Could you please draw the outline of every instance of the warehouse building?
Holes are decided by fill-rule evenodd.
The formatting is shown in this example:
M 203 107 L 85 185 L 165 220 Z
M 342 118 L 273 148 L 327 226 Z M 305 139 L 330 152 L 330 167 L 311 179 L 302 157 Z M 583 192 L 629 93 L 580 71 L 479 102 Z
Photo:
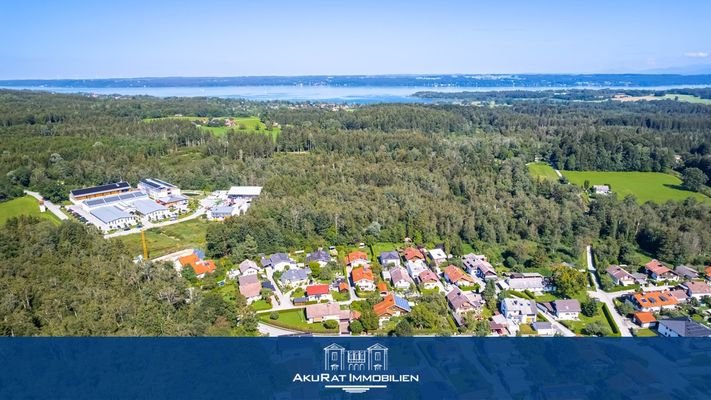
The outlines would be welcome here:
M 103 225 L 98 227 L 105 232 L 113 230 L 126 228 L 136 224 L 136 217 L 114 206 L 106 206 L 97 208 L 90 211 L 91 215 L 98 219 Z
M 87 188 L 71 190 L 69 198 L 75 204 L 84 200 L 120 194 L 128 192 L 131 190 L 130 184 L 125 181 Z
M 173 216 L 169 209 L 162 205 L 161 205 L 154 201 L 149 199 L 138 199 L 133 202 L 132 206 L 135 211 L 140 214 L 146 217 L 148 220 L 153 221 L 161 220 Z
M 262 187 L 258 186 L 234 186 L 229 189 L 227 194 L 228 198 L 234 200 L 249 200 L 253 199 L 257 197 L 261 194 Z
M 183 208 L 188 206 L 188 198 L 181 194 L 181 189 L 174 185 L 165 181 L 155 178 L 145 178 L 138 182 L 137 187 L 151 198 L 166 207 L 174 207 Z

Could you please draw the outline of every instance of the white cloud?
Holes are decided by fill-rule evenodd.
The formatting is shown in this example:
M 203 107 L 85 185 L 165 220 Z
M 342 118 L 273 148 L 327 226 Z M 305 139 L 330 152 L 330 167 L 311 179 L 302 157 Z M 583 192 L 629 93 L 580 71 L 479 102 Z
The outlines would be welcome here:
M 695 52 L 688 52 L 684 54 L 686 57 L 697 58 L 706 58 L 710 55 L 708 54 L 710 53 L 699 51 Z

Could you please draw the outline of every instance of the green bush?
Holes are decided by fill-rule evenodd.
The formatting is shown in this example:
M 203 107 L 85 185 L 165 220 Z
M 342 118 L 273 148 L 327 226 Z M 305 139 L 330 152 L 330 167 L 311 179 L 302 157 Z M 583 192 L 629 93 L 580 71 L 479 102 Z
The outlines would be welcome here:
M 334 320 L 328 320 L 323 323 L 323 324 L 325 328 L 330 329 L 334 329 L 338 326 L 338 322 Z
M 620 334 L 620 330 L 619 328 L 612 317 L 610 311 L 607 306 L 608 305 L 603 303 L 603 313 L 608 322 L 611 327 L 612 331 L 613 334 L 618 335 Z
M 277 320 L 279 317 L 279 313 L 275 311 L 274 311 L 270 313 L 270 317 L 268 317 L 272 320 Z

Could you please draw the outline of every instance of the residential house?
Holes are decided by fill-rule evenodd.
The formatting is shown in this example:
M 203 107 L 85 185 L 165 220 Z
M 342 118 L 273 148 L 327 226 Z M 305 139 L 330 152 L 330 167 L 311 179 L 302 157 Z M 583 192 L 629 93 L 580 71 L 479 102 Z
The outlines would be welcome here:
M 353 251 L 346 256 L 346 263 L 352 267 L 363 266 L 369 264 L 368 257 L 366 253 L 361 251 Z
M 328 284 L 317 284 L 313 285 L 306 286 L 306 296 L 309 301 L 333 300 L 330 293 L 330 288 Z
M 339 279 L 334 282 L 334 289 L 341 293 L 345 293 L 349 291 L 349 285 L 346 279 Z
M 414 286 L 414 282 L 412 278 L 408 274 L 407 270 L 402 267 L 394 267 L 390 269 L 390 275 L 392 283 L 394 288 L 401 290 L 406 290 Z
M 633 313 L 633 321 L 638 325 L 643 328 L 650 328 L 656 326 L 657 322 L 656 318 L 652 312 L 645 312 L 642 311 Z
M 262 287 L 257 275 L 247 275 L 245 276 L 240 276 L 239 281 L 239 288 L 240 292 L 247 300 L 248 304 L 260 299 L 260 294 Z
M 403 250 L 403 255 L 407 261 L 411 261 L 418 260 L 424 261 L 425 259 L 424 255 L 422 253 L 419 249 L 412 247 L 408 247 Z
M 690 280 L 699 278 L 698 277 L 698 272 L 697 270 L 687 266 L 683 265 L 680 265 L 675 268 L 674 273 L 678 276 L 683 279 Z
M 426 270 L 430 270 L 426 264 L 423 260 L 416 259 L 406 261 L 406 265 L 408 272 L 413 279 L 419 276 L 419 274 Z
M 408 302 L 403 298 L 398 296 L 393 293 L 390 293 L 384 297 L 383 301 L 374 305 L 373 309 L 376 315 L 379 317 L 381 325 L 392 317 L 396 317 L 411 312 L 411 308 Z
M 288 254 L 284 253 L 275 253 L 268 257 L 262 257 L 261 262 L 262 266 L 266 268 L 270 268 L 274 271 L 284 271 L 287 267 L 291 268 L 295 268 L 297 265 L 295 261 L 290 258 Z
M 440 282 L 436 274 L 432 271 L 428 269 L 421 272 L 418 276 L 418 280 L 424 289 L 431 290 L 438 287 Z
M 459 288 L 455 287 L 445 296 L 449 305 L 456 323 L 460 326 L 463 325 L 463 316 L 468 313 L 473 313 L 478 314 L 483 310 L 484 303 L 481 295 L 473 292 L 462 292 Z
M 255 275 L 259 273 L 259 269 L 258 265 L 254 261 L 247 259 L 246 259 L 239 264 L 239 271 L 241 275 Z
M 198 278 L 203 278 L 207 274 L 213 272 L 216 268 L 214 261 L 210 260 L 204 260 L 204 254 L 200 251 L 196 251 L 186 256 L 180 257 L 177 261 L 175 266 L 179 271 L 188 266 L 191 267 Z
M 637 272 L 635 272 L 631 274 L 634 279 L 636 284 L 641 285 L 643 286 L 647 284 L 648 280 L 648 276 L 645 274 Z
M 351 272 L 351 275 L 354 285 L 363 291 L 373 291 L 376 289 L 375 285 L 375 281 L 372 270 L 366 266 L 355 267 Z
M 662 281 L 666 280 L 671 281 L 676 281 L 680 278 L 675 274 L 667 267 L 662 263 L 655 259 L 645 264 L 645 270 L 650 277 L 652 279 L 656 281 Z
M 377 290 L 380 295 L 384 295 L 383 296 L 388 294 L 388 289 L 387 285 L 384 281 L 380 281 L 377 285 Z
M 307 265 L 313 262 L 317 262 L 322 267 L 331 261 L 331 257 L 329 253 L 321 248 L 318 249 L 318 250 L 312 253 L 307 254 L 305 261 Z
M 535 322 L 537 314 L 536 302 L 532 300 L 517 298 L 505 298 L 501 303 L 501 312 L 507 320 L 512 321 L 519 324 Z
M 497 313 L 491 317 L 491 321 L 489 323 L 490 329 L 493 334 L 497 336 L 507 336 L 509 333 L 508 326 L 508 322 L 506 318 L 501 314 Z
M 439 265 L 446 262 L 448 258 L 446 254 L 442 249 L 438 248 L 434 248 L 434 249 L 427 250 L 431 258 L 435 265 Z
M 692 298 L 701 299 L 707 296 L 711 296 L 711 286 L 705 282 L 699 281 L 689 281 L 682 284 L 682 285 L 686 290 L 687 295 Z
M 704 269 L 704 272 L 707 279 L 711 280 L 711 264 Z
M 578 300 L 574 299 L 564 300 L 559 299 L 552 302 L 555 313 L 556 318 L 560 320 L 577 320 L 581 311 L 581 306 Z
M 530 291 L 536 294 L 540 294 L 546 291 L 551 291 L 552 287 L 546 279 L 540 273 L 512 273 L 506 278 L 504 288 L 517 291 Z
M 309 278 L 310 270 L 303 268 L 292 268 L 283 272 L 279 279 L 283 286 L 296 287 L 303 286 L 308 284 Z
M 535 332 L 540 336 L 555 336 L 556 330 L 550 322 L 544 321 L 546 322 L 535 322 L 531 324 Z
M 668 292 L 654 291 L 646 292 L 633 293 L 628 299 L 634 307 L 641 311 L 660 311 L 663 309 L 673 309 L 678 305 L 679 301 Z
M 379 257 L 381 265 L 385 267 L 388 265 L 401 266 L 401 261 L 400 256 L 397 251 L 386 251 L 380 253 Z
M 680 317 L 678 318 L 662 319 L 658 321 L 658 331 L 661 336 L 670 337 L 711 337 L 711 329 L 687 317 Z
M 329 320 L 333 320 L 347 323 L 352 320 L 360 318 L 358 311 L 342 310 L 339 304 L 334 302 L 329 303 L 324 303 L 309 305 L 305 308 L 307 323 L 318 323 Z
M 608 276 L 609 274 L 613 281 L 616 285 L 625 286 L 632 285 L 636 282 L 634 276 L 622 267 L 623 266 L 616 265 L 611 265 L 606 269 Z
M 459 268 L 453 265 L 450 265 L 444 268 L 444 276 L 446 281 L 460 287 L 465 286 L 470 286 L 475 283 L 474 279 Z
M 690 297 L 685 289 L 681 288 L 675 288 L 673 289 L 668 291 L 667 293 L 671 296 L 676 299 L 678 303 L 684 303 L 688 301 Z
M 468 254 L 463 257 L 463 264 L 467 272 L 480 278 L 485 280 L 498 278 L 497 274 L 495 270 L 484 255 Z
M 593 190 L 595 194 L 607 195 L 611 193 L 610 187 L 607 185 L 593 185 Z

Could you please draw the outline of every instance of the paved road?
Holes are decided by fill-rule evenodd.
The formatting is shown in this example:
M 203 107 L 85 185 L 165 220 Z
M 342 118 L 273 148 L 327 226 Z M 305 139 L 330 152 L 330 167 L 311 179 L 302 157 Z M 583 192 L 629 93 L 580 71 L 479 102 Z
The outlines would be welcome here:
M 104 235 L 105 239 L 116 237 L 134 234 L 139 233 L 145 230 L 176 224 L 190 220 L 198 218 L 207 211 L 203 208 L 198 208 L 194 213 L 186 217 L 175 219 L 177 220 L 170 220 L 157 223 L 153 223 L 148 221 L 142 221 L 144 227 L 138 228 L 133 228 L 129 230 L 123 230 Z
M 592 250 L 591 246 L 587 246 L 586 249 L 588 271 L 592 276 L 595 290 L 587 291 L 591 298 L 595 298 L 605 303 L 613 319 L 619 328 L 622 336 L 625 337 L 632 337 L 630 330 L 631 324 L 621 315 L 617 311 L 613 300 L 631 291 L 608 293 L 601 290 L 598 281 L 597 273 L 593 264 L 592 254 Z
M 29 195 L 35 198 L 39 201 L 44 201 L 46 208 L 61 220 L 67 220 L 68 216 L 61 211 L 61 207 L 49 201 L 44 199 L 39 193 L 26 190 L 24 190 L 24 193 Z
M 557 169 L 554 169 L 555 173 L 557 174 L 559 178 L 562 178 L 563 176 L 561 172 Z
M 276 298 L 278 304 L 272 303 L 273 307 L 268 311 L 278 311 L 293 308 L 293 304 L 290 299 L 289 292 L 283 294 L 276 283 L 273 278 L 273 272 L 272 268 L 266 268 L 266 274 L 267 278 L 271 283 L 275 289 L 274 294 Z
M 273 337 L 289 335 L 296 334 L 304 332 L 289 330 L 260 322 L 258 325 L 258 331 L 264 335 Z

